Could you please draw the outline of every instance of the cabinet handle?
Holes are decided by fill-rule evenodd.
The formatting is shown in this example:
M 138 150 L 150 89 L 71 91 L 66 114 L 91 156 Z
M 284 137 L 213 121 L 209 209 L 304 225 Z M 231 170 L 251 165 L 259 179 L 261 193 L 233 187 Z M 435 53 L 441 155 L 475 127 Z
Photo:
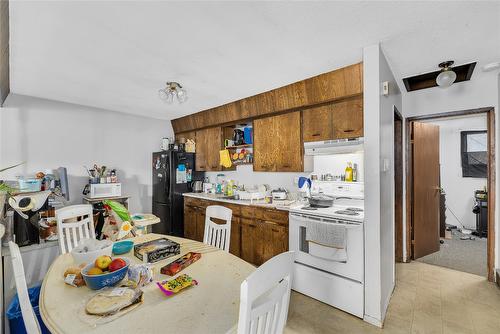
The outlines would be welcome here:
M 314 137 L 320 136 L 320 133 L 315 133 L 311 135 Z
M 343 132 L 350 133 L 350 132 L 354 132 L 354 130 L 352 129 L 345 129 L 347 130 L 343 130 Z
M 283 165 L 282 167 L 286 168 L 290 168 L 291 166 L 288 164 Z
M 213 169 L 217 168 L 217 166 L 211 166 L 212 170 Z

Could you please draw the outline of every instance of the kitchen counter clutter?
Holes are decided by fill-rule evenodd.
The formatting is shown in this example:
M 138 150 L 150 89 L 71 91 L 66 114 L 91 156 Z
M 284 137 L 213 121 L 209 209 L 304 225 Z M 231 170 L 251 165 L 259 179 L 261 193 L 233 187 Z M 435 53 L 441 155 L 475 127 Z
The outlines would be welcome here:
M 142 288 L 142 301 L 126 310 L 119 316 L 111 316 L 105 321 L 100 320 L 92 324 L 83 310 L 88 308 L 88 302 L 94 296 L 103 292 L 91 290 L 84 286 L 77 288 L 64 283 L 63 274 L 68 267 L 75 264 L 70 253 L 59 256 L 52 265 L 43 282 L 40 298 L 40 310 L 44 322 L 52 333 L 158 333 L 162 332 L 183 333 L 225 333 L 238 323 L 240 287 L 242 281 L 256 269 L 251 265 L 217 248 L 191 240 L 169 236 L 168 239 L 180 244 L 180 257 L 189 252 L 201 254 L 200 258 L 182 271 L 180 277 L 186 274 L 198 284 L 168 296 L 155 282 L 173 279 L 160 273 L 160 268 L 175 260 L 175 256 L 153 263 L 153 281 Z M 157 234 L 150 234 L 132 239 L 136 244 L 166 237 Z M 140 260 L 131 252 L 119 256 L 134 264 L 141 264 Z M 114 288 L 113 294 L 123 293 L 124 289 Z M 99 309 L 104 308 L 101 302 L 93 307 Z M 219 293 L 224 293 L 224 298 L 216 298 Z
M 265 199 L 252 200 L 248 200 L 234 199 L 229 196 L 218 194 L 194 193 L 186 193 L 182 196 L 201 199 L 220 202 L 239 205 L 251 206 L 255 206 L 265 208 L 271 208 L 281 210 L 288 210 L 295 205 L 296 201 L 294 200 L 273 200 L 273 203 L 266 203 Z
M 226 199 L 221 195 L 216 195 L 200 193 L 185 193 L 184 198 L 184 237 L 202 242 L 204 233 L 206 207 L 210 205 L 221 205 L 232 210 L 230 253 L 242 259 L 255 265 L 260 265 L 274 256 L 288 250 L 288 220 L 290 203 L 286 206 L 278 206 L 274 204 L 255 204 L 248 201 Z

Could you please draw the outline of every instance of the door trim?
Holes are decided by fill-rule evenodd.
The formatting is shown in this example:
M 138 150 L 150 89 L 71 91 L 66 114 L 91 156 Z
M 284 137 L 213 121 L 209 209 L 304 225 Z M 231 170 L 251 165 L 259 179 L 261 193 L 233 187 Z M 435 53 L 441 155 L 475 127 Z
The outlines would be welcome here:
M 395 214 L 394 220 L 395 224 L 395 258 L 396 262 L 404 262 L 403 245 L 403 226 L 404 222 L 403 215 L 403 204 L 404 200 L 403 185 L 403 180 L 404 176 L 403 167 L 404 163 L 403 158 L 403 153 L 404 145 L 403 141 L 404 121 L 402 116 L 398 109 L 394 106 L 394 162 L 394 170 Z M 398 122 L 399 126 L 395 126 Z
M 494 282 L 495 246 L 495 208 L 496 189 L 495 185 L 496 175 L 496 167 L 495 142 L 496 138 L 495 127 L 495 111 L 494 107 L 480 108 L 440 113 L 406 118 L 405 123 L 405 160 L 406 188 L 405 192 L 406 200 L 406 249 L 407 251 L 406 262 L 410 262 L 413 258 L 412 249 L 412 229 L 413 223 L 412 219 L 413 187 L 412 153 L 411 146 L 411 125 L 414 121 L 435 119 L 459 116 L 479 114 L 487 114 L 488 152 L 488 225 L 487 252 L 487 262 L 488 280 Z

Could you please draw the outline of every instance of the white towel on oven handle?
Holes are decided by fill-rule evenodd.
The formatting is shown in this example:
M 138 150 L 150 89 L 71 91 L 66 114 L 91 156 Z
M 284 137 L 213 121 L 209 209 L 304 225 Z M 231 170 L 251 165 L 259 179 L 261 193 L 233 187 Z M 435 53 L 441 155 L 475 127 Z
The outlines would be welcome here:
M 340 249 L 344 249 L 346 247 L 346 243 L 347 231 L 345 226 L 343 225 L 320 221 L 316 221 L 312 222 L 309 222 L 306 227 L 306 241 L 312 242 L 328 247 Z
M 337 248 L 325 246 L 317 243 L 313 241 L 308 241 L 309 255 L 323 259 L 337 262 L 346 263 L 348 258 L 347 257 L 347 247 L 341 248 Z

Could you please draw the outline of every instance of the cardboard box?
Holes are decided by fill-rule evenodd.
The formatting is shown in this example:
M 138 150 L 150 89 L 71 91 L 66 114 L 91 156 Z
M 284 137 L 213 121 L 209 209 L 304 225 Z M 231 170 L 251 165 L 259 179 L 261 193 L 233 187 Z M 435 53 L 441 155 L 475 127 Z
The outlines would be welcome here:
M 134 255 L 142 261 L 149 263 L 153 263 L 167 258 L 176 255 L 180 254 L 180 244 L 166 238 L 158 239 L 135 245 L 134 248 Z

